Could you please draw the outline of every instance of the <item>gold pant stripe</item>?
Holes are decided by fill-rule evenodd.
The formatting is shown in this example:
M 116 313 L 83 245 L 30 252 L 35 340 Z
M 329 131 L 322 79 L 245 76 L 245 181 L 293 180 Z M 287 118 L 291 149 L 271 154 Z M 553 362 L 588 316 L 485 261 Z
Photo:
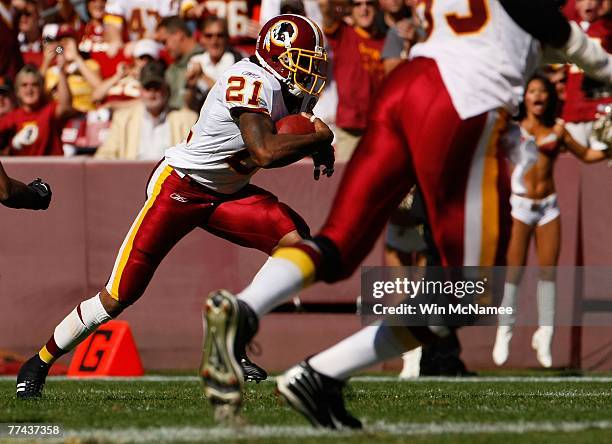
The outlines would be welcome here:
M 484 170 L 482 186 L 482 220 L 487 222 L 482 224 L 480 266 L 492 266 L 495 262 L 499 237 L 499 225 L 500 221 L 499 212 L 499 200 L 500 198 L 498 188 L 499 168 L 497 154 L 499 141 L 501 133 L 506 125 L 506 115 L 502 112 L 495 123 L 487 148 L 484 161 Z
M 111 287 L 111 296 L 117 301 L 119 297 L 119 286 L 122 274 L 132 250 L 134 239 L 146 215 L 154 203 L 161 191 L 161 188 L 164 182 L 171 173 L 173 167 L 167 166 L 159 176 L 154 186 L 153 191 L 139 214 L 138 218 L 128 234 L 127 242 L 122 252 L 118 267 Z

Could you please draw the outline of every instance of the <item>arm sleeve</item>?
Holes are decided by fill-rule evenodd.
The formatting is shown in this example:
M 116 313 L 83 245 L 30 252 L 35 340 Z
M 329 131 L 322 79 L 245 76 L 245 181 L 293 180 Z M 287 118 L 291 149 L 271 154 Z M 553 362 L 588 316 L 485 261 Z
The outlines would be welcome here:
M 395 28 L 391 28 L 387 34 L 385 38 L 381 59 L 400 58 L 401 54 L 404 47 L 404 43 L 400 36 Z
M 272 113 L 273 101 L 273 91 L 264 77 L 254 71 L 237 71 L 231 70 L 225 74 L 221 80 L 221 84 L 223 88 L 223 103 L 229 110 L 231 115 L 235 119 L 243 112 L 257 112 L 270 115 Z
M 502 6 L 511 18 L 523 29 L 544 44 L 557 48 L 562 48 L 567 42 L 570 36 L 571 29 L 567 20 L 552 0 L 499 0 Z
M 323 27 L 323 31 L 326 39 L 329 46 L 332 50 L 336 50 L 337 48 L 343 32 L 346 25 L 342 22 L 338 22 L 328 28 Z
M 13 113 L 9 112 L 0 118 L 0 134 L 7 134 L 12 132 L 15 131 L 15 127 L 16 127 L 14 118 L 13 117 Z M 4 147 L 0 147 L 0 149 L 2 148 Z
M 120 157 L 121 132 L 125 129 L 122 123 L 127 119 L 123 118 L 125 110 L 120 110 L 122 111 L 115 112 L 112 118 L 111 125 L 109 129 L 108 134 L 102 144 L 97 150 L 93 156 L 97 159 L 104 159 L 106 160 L 119 159 Z M 126 108 L 129 110 L 132 108 Z

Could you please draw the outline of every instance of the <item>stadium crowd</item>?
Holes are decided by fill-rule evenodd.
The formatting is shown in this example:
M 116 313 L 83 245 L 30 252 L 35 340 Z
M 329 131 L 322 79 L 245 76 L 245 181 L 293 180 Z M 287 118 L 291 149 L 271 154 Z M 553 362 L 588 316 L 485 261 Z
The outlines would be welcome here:
M 325 31 L 332 60 L 329 86 L 315 110 L 325 121 L 335 125 L 337 160 L 348 160 L 366 126 L 369 105 L 385 75 L 407 57 L 411 46 L 428 35 L 418 11 L 423 2 L 418 0 L 149 0 L 1 0 L 0 5 L 0 107 L 0 155 L 16 156 L 65 155 L 86 154 L 107 159 L 158 159 L 165 148 L 178 142 L 195 120 L 208 91 L 219 74 L 241 58 L 252 54 L 258 30 L 267 19 L 281 12 L 300 13 L 313 18 Z M 610 101 L 606 89 L 583 81 L 581 73 L 573 67 L 552 65 L 546 72 L 559 94 L 563 106 L 559 110 L 575 139 L 588 146 L 592 121 L 600 103 Z M 566 14 L 607 48 L 612 47 L 612 25 L 609 0 L 571 0 L 565 7 Z M 156 144 L 146 144 L 153 136 Z M 129 134 L 121 129 L 131 127 Z

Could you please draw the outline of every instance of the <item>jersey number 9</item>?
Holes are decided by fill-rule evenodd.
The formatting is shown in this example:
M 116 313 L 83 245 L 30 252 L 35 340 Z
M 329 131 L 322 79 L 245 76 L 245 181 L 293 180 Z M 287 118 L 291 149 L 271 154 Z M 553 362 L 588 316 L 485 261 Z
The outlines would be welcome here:
M 485 27 L 488 22 L 490 17 L 488 0 L 467 0 L 469 8 L 467 14 L 462 15 L 456 12 L 449 13 L 445 14 L 445 20 L 454 33 L 459 36 L 478 33 Z M 427 38 L 432 33 L 434 25 L 432 10 L 433 5 L 435 0 L 425 0 L 425 7 L 424 16 L 427 22 Z

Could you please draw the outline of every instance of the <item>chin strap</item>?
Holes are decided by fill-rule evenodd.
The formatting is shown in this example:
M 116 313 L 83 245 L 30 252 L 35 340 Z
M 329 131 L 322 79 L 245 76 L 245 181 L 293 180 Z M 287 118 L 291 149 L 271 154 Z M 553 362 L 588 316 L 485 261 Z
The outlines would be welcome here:
M 313 109 L 319 99 L 316 96 L 309 94 L 304 93 L 302 104 L 300 110 L 300 112 L 305 112 L 311 114 L 313 111 Z M 311 122 L 315 121 L 311 117 Z M 315 118 L 314 114 L 312 117 Z
M 272 74 L 280 82 L 286 86 L 288 90 L 293 96 L 300 97 L 304 97 L 305 93 L 300 89 L 295 86 L 290 80 L 284 78 L 269 65 L 259 54 L 256 49 L 255 54 L 258 60 L 262 67 Z

